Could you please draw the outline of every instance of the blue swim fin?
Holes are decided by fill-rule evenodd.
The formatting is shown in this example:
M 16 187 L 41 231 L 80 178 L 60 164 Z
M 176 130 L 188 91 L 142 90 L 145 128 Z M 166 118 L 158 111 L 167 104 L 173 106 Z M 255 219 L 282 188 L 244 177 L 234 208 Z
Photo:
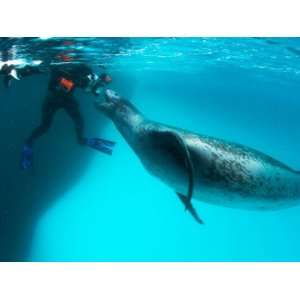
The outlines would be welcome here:
M 115 144 L 115 142 L 99 138 L 87 138 L 86 141 L 86 145 L 94 149 L 109 155 L 111 155 L 113 150 L 112 148 Z
M 26 144 L 23 147 L 21 154 L 21 168 L 24 170 L 28 170 L 26 169 L 32 168 L 33 164 L 33 151 L 31 147 Z

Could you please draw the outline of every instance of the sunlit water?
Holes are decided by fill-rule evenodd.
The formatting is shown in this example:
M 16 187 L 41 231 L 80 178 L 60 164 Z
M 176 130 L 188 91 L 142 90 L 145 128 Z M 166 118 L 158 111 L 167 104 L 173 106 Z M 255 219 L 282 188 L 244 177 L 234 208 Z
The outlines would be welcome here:
M 0 45 L 6 60 L 20 59 L 22 64 L 42 61 L 47 64 L 62 64 L 62 54 L 72 58 L 72 62 L 87 62 L 100 72 L 103 68 L 113 75 L 114 82 L 112 86 L 133 102 L 150 119 L 205 134 L 244 144 L 264 152 L 296 169 L 300 169 L 300 135 L 299 130 L 300 100 L 300 39 L 215 38 L 111 39 L 71 38 L 65 39 L 43 38 L 3 40 Z M 173 190 L 147 173 L 136 156 L 108 119 L 107 125 L 98 135 L 118 141 L 112 158 L 95 152 L 83 174 L 39 219 L 34 235 L 29 259 L 37 261 L 238 261 L 300 260 L 300 207 L 273 212 L 252 212 L 209 205 L 197 200 L 192 201 L 206 225 L 200 226 L 185 211 Z M 28 81 L 28 90 L 33 88 L 33 81 Z M 58 160 L 53 153 L 53 165 Z M 79 101 L 84 105 L 84 94 Z M 99 118 L 106 118 L 99 113 Z

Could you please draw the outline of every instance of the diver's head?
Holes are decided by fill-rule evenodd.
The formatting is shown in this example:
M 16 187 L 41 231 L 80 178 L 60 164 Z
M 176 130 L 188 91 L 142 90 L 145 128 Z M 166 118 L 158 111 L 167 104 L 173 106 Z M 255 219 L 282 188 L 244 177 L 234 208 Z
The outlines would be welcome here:
M 87 76 L 89 81 L 88 85 L 89 85 L 93 94 L 97 96 L 101 93 L 102 88 L 110 83 L 111 83 L 112 79 L 111 76 L 105 73 L 104 73 L 99 76 L 95 74 L 90 74 Z
M 100 102 L 96 102 L 96 108 L 101 111 L 103 112 L 114 121 L 125 121 L 141 115 L 140 114 L 139 112 L 136 108 L 131 102 L 123 98 L 117 93 L 111 89 L 107 89 L 105 92 L 105 101 Z

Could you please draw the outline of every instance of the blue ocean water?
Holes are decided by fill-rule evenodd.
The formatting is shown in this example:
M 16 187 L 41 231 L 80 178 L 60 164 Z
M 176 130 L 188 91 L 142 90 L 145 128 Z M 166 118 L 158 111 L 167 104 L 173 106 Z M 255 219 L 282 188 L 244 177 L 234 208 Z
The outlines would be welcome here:
M 6 151 L 15 154 L 9 156 L 13 169 L 11 175 L 4 175 L 2 193 L 4 202 L 15 204 L 2 211 L 4 226 L 1 231 L 8 241 L 15 241 L 17 234 L 20 241 L 13 244 L 2 260 L 59 261 L 300 261 L 300 207 L 270 212 L 257 212 L 220 207 L 193 200 L 194 205 L 205 223 L 202 227 L 196 223 L 184 209 L 173 190 L 149 174 L 109 119 L 94 110 L 92 103 L 94 98 L 79 91 L 77 97 L 81 104 L 86 121 L 88 134 L 109 138 L 117 142 L 113 156 L 109 157 L 77 146 L 71 122 L 63 113 L 59 113 L 49 133 L 38 142 L 35 151 L 37 169 L 34 176 L 22 173 L 17 167 L 17 154 L 25 136 L 39 119 L 39 111 L 47 81 L 46 75 L 38 78 L 27 78 L 2 94 L 11 102 L 4 102 L 1 114 L 11 122 L 1 124 L 2 136 L 13 129 Z M 300 40 L 296 38 L 163 38 L 155 39 L 143 38 L 117 39 L 93 38 L 43 39 L 33 38 L 29 39 L 6 39 L 0 46 L 7 55 L 26 63 L 36 60 L 45 61 L 49 64 L 64 63 L 59 58 L 62 53 L 106 70 L 113 76 L 112 88 L 129 99 L 150 119 L 178 127 L 236 142 L 258 149 L 300 171 L 300 135 L 299 130 L 300 100 Z M 23 222 L 30 225 L 26 232 L 11 229 Z M 39 208 L 45 197 L 51 198 L 43 208 Z M 11 190 L 22 190 L 12 194 Z

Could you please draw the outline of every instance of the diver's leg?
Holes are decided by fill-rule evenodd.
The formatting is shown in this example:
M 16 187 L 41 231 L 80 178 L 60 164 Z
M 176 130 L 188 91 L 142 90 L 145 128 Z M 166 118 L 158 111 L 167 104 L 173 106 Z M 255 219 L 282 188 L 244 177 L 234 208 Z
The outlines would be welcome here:
M 40 125 L 36 128 L 33 131 L 29 137 L 26 141 L 26 144 L 31 147 L 32 147 L 35 140 L 48 131 L 52 123 L 53 117 L 55 113 L 59 107 L 58 102 L 53 99 L 53 97 L 47 97 L 43 105 L 42 110 L 42 116 Z
M 41 123 L 32 133 L 26 141 L 25 145 L 23 147 L 21 154 L 21 168 L 25 170 L 31 168 L 33 164 L 33 152 L 32 147 L 35 140 L 43 134 L 49 129 L 53 119 L 54 114 L 59 107 L 58 102 L 55 102 L 53 98 L 51 98 L 47 97 L 43 105 L 42 112 L 42 119 Z
M 81 114 L 79 109 L 79 105 L 75 99 L 71 98 L 72 99 L 66 99 L 64 102 L 64 108 L 68 114 L 72 119 L 74 123 L 75 127 L 76 134 L 78 142 L 80 145 L 84 145 L 86 140 L 84 136 L 84 122 Z
M 114 142 L 98 138 L 85 138 L 83 133 L 84 129 L 84 124 L 83 119 L 80 112 L 78 102 L 74 99 L 70 99 L 66 101 L 65 100 L 65 105 L 64 107 L 67 112 L 73 120 L 75 124 L 76 132 L 78 141 L 80 145 L 86 145 L 101 152 L 111 155 L 112 153 L 112 148 L 115 144 Z

